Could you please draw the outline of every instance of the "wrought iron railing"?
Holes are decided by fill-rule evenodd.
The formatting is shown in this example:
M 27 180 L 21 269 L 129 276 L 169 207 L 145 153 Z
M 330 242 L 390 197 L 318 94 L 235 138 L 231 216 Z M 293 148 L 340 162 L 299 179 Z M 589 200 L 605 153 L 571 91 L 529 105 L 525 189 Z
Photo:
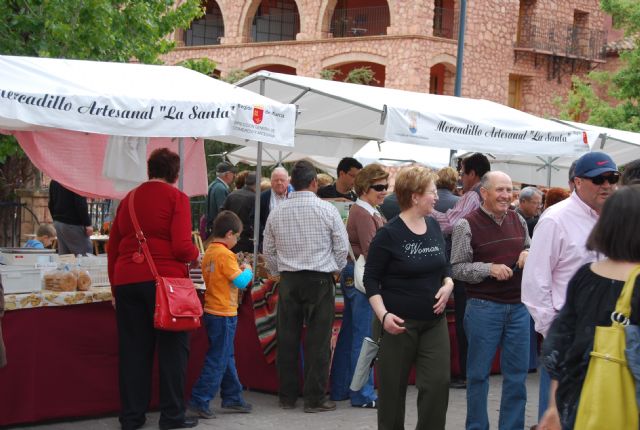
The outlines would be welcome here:
M 434 7 L 433 36 L 457 40 L 458 32 L 458 18 L 453 8 Z
M 21 220 L 22 208 L 27 207 L 24 203 L 9 201 L 0 202 L 0 246 L 5 247 L 17 247 L 21 246 L 20 240 L 21 236 Z
M 346 8 L 342 9 L 335 9 L 331 20 L 330 31 L 334 37 L 355 37 L 381 35 L 385 35 L 390 22 L 389 10 L 387 6 L 380 6 L 378 7 Z
M 542 19 L 537 17 L 525 17 L 520 24 L 516 47 L 559 56 L 569 57 L 586 60 L 605 60 L 606 32 L 573 25 L 568 23 Z
M 104 222 L 108 220 L 110 209 L 111 204 L 111 200 L 88 200 L 87 204 L 89 213 L 93 227 L 101 230 L 104 224 Z
M 283 14 L 255 15 L 252 26 L 252 41 L 257 42 L 281 41 L 288 40 L 295 40 L 296 35 L 300 30 L 300 19 L 298 13 L 281 13 Z
M 208 14 L 203 18 L 192 22 L 191 27 L 184 32 L 184 42 L 186 46 L 217 45 L 221 43 L 221 39 L 224 35 L 224 25 L 222 15 Z

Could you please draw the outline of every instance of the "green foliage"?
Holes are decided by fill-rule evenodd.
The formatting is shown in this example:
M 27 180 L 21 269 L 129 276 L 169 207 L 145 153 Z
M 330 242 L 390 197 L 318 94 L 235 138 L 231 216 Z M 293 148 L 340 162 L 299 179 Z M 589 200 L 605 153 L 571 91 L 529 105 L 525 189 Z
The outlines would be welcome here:
M 226 82 L 231 84 L 235 83 L 248 76 L 249 76 L 249 73 L 243 70 L 239 69 L 233 69 L 229 71 L 229 72 L 222 80 Z
M 333 80 L 334 78 L 340 71 L 335 69 L 322 69 L 319 74 L 321 79 L 328 80 Z
M 185 60 L 177 64 L 180 66 L 199 72 L 208 76 L 212 76 L 217 66 L 217 63 L 205 57 L 200 58 L 194 58 Z
M 573 78 L 573 86 L 566 99 L 558 101 L 561 111 L 561 118 L 575 120 L 585 121 L 591 124 L 631 131 L 640 131 L 640 48 L 637 37 L 640 32 L 640 2 L 633 0 L 601 0 L 601 5 L 604 11 L 612 15 L 616 24 L 625 30 L 625 34 L 636 36 L 634 49 L 620 54 L 622 66 L 616 73 L 598 72 L 592 72 L 588 74 L 586 79 Z
M 379 81 L 374 77 L 375 73 L 369 66 L 365 66 L 363 67 L 355 68 L 350 71 L 344 81 L 347 82 L 356 84 L 369 85 L 372 83 L 378 83 Z
M 160 55 L 167 53 L 174 47 L 174 42 L 167 37 L 178 28 L 187 28 L 193 19 L 200 17 L 204 13 L 199 0 L 186 0 L 176 7 L 173 0 L 5 0 L 0 2 L 0 14 L 3 18 L 0 28 L 0 51 L 4 54 L 125 62 L 133 60 L 151 64 L 158 63 Z

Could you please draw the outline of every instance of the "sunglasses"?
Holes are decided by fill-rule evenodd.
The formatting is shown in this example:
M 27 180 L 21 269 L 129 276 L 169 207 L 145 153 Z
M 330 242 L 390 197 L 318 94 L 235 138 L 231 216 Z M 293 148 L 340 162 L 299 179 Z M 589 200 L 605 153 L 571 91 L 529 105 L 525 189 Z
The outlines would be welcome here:
M 370 184 L 369 189 L 372 189 L 378 192 L 386 191 L 388 189 L 389 185 L 387 184 L 374 184 L 376 185 L 371 185 Z
M 606 175 L 608 176 L 602 175 L 597 176 L 590 178 L 583 178 L 589 180 L 595 185 L 602 185 L 606 181 L 610 184 L 612 185 L 618 183 L 618 182 L 620 178 L 620 174 L 618 173 L 612 173 L 614 174 Z

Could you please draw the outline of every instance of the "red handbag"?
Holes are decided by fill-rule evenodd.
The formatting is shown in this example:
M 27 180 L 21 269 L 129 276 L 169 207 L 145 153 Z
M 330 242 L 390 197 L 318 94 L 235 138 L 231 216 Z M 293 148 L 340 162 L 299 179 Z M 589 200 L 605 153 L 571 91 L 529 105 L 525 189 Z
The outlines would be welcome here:
M 194 285 L 190 278 L 180 278 L 160 277 L 148 247 L 147 242 L 138 222 L 134 207 L 135 188 L 130 194 L 129 211 L 136 233 L 136 237 L 143 254 L 135 252 L 132 259 L 140 264 L 145 258 L 156 281 L 156 299 L 154 315 L 154 328 L 169 331 L 183 331 L 194 330 L 201 326 L 200 318 L 204 313 Z

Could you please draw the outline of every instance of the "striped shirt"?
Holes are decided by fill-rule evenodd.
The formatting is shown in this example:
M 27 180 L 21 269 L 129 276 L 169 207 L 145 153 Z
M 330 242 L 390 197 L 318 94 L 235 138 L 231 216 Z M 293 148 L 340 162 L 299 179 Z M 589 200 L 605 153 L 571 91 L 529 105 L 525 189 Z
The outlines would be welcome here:
M 280 204 L 270 213 L 265 226 L 263 249 L 268 271 L 273 274 L 306 270 L 329 273 L 341 270 L 346 264 L 346 259 L 348 252 L 348 239 L 346 229 L 337 209 L 332 204 L 318 198 L 313 192 L 308 191 L 290 192 L 288 199 Z

